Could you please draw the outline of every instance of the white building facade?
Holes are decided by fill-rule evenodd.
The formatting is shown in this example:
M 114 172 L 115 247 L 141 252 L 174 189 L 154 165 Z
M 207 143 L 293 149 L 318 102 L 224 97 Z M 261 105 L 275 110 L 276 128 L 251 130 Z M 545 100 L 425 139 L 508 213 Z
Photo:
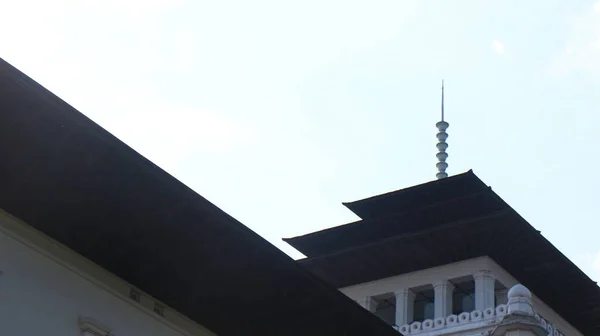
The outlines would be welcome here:
M 545 330 L 545 335 L 559 336 L 564 335 L 582 336 L 582 334 L 498 265 L 487 256 L 455 263 L 342 288 L 340 290 L 366 309 L 388 322 L 404 335 L 420 335 L 424 336 L 443 335 L 464 335 L 489 334 L 498 328 L 506 320 L 515 315 L 532 318 L 533 325 Z

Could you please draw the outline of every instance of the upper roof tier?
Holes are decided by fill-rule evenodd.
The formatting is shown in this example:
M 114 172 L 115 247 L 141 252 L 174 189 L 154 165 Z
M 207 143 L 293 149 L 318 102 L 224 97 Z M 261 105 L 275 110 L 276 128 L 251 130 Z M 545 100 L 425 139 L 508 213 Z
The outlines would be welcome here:
M 385 217 L 419 207 L 423 207 L 468 195 L 481 191 L 486 188 L 485 184 L 473 174 L 472 170 L 451 177 L 430 182 L 355 201 L 342 203 L 349 209 L 362 219 L 369 219 Z

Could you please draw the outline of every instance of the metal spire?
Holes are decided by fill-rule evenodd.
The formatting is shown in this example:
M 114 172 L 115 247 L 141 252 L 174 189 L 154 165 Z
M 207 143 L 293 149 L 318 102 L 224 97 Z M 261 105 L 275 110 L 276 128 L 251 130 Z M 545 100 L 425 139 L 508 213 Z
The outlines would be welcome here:
M 442 84 L 441 91 L 442 91 L 441 96 L 441 121 L 444 121 L 444 80 L 442 80 Z
M 448 156 L 446 150 L 448 147 L 446 140 L 448 137 L 446 130 L 450 125 L 444 121 L 444 82 L 442 79 L 442 83 L 441 108 L 441 121 L 435 124 L 438 129 L 437 137 L 438 141 L 437 146 L 438 152 L 436 155 L 438 162 L 436 165 L 438 172 L 436 175 L 437 179 L 440 179 L 448 177 L 446 170 L 448 166 L 446 160 Z

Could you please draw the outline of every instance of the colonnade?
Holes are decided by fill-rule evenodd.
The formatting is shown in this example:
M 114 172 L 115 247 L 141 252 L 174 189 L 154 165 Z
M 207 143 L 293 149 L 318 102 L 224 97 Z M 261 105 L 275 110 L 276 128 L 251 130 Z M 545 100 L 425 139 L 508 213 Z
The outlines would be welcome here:
M 495 278 L 489 270 L 482 270 L 473 274 L 473 278 L 475 286 L 474 292 L 475 300 L 475 309 L 482 311 L 488 308 L 494 308 L 495 302 Z M 448 279 L 442 279 L 432 284 L 434 291 L 434 318 L 444 318 L 452 314 L 454 286 Z M 394 293 L 396 303 L 395 310 L 395 325 L 400 326 L 413 322 L 415 293 L 409 288 L 398 288 Z M 367 297 L 359 302 L 364 308 L 372 312 L 377 311 L 377 301 L 372 297 Z

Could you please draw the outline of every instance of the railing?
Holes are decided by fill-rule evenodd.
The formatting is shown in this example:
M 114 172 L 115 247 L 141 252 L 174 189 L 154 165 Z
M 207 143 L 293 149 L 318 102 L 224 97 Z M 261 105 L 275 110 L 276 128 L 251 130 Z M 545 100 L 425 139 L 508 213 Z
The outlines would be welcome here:
M 534 312 L 534 315 L 535 319 L 539 321 L 542 328 L 546 330 L 548 332 L 548 336 L 564 336 L 561 332 L 550 323 L 538 314 L 539 313 Z
M 450 315 L 444 318 L 428 319 L 421 322 L 414 322 L 400 326 L 394 326 L 394 328 L 404 335 L 417 335 L 422 334 L 424 336 L 430 332 L 436 332 L 437 335 L 441 329 L 451 332 L 456 332 L 466 330 L 493 326 L 494 324 L 499 323 L 502 318 L 508 314 L 508 307 L 505 303 L 493 308 L 488 308 L 482 311 L 476 310 L 469 312 L 464 312 L 457 315 Z M 538 314 L 534 312 L 534 317 L 539 321 L 541 326 L 548 332 L 548 336 L 564 336 L 561 332 L 544 319 Z
M 468 328 L 459 328 L 462 329 L 470 329 L 477 326 L 472 324 L 479 324 L 479 322 L 486 321 L 499 317 L 505 316 L 507 313 L 507 306 L 503 304 L 493 308 L 489 308 L 482 311 L 478 310 L 475 310 L 471 312 L 464 312 L 457 315 L 450 315 L 444 318 L 428 319 L 421 322 L 415 322 L 398 327 L 395 328 L 404 335 L 412 335 L 419 334 L 424 332 L 433 331 L 446 328 L 464 326 Z

